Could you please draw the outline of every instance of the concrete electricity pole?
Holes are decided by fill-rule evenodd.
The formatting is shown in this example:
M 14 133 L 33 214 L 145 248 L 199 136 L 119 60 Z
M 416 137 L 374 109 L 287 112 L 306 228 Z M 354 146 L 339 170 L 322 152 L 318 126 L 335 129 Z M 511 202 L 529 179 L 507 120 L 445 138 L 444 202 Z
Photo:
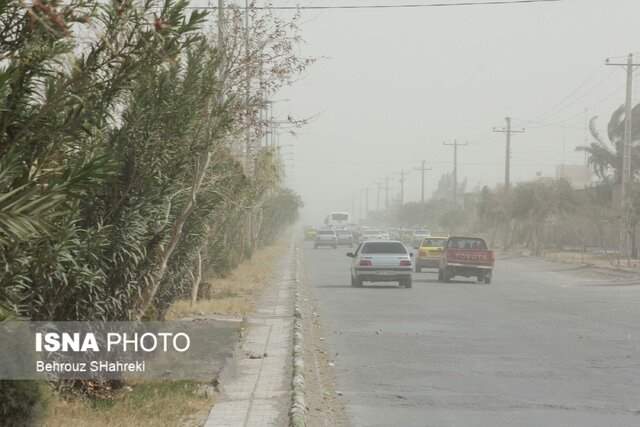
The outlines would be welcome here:
M 608 58 L 605 65 L 612 66 L 624 66 L 626 69 L 627 80 L 626 87 L 625 114 L 625 123 L 623 147 L 623 161 L 621 179 L 621 196 L 620 201 L 621 207 L 623 207 L 627 196 L 627 188 L 631 180 L 631 156 L 632 122 L 632 105 L 633 83 L 633 72 L 636 67 L 640 65 L 633 62 L 633 54 L 629 54 L 626 63 L 617 63 L 611 62 Z
M 522 133 L 526 132 L 525 129 L 517 130 L 512 129 L 511 117 L 505 117 L 506 124 L 506 128 L 494 128 L 492 132 L 499 133 L 506 133 L 505 165 L 505 191 L 509 191 L 511 185 L 510 176 L 511 145 L 511 138 L 512 134 L 517 133 Z
M 218 0 L 218 20 L 217 25 L 218 27 L 217 42 L 220 53 L 221 59 L 220 58 L 219 76 L 218 76 L 221 82 L 224 82 L 224 70 L 225 60 L 224 33 L 224 0 Z M 219 102 L 222 104 L 224 101 L 224 90 L 220 90 Z
M 420 168 L 418 168 L 414 169 L 421 172 L 421 203 L 424 204 L 425 202 L 425 172 L 428 171 L 432 170 L 432 168 L 426 168 L 426 162 L 424 159 Z
M 377 195 L 376 210 L 379 211 L 380 209 L 380 194 L 383 187 L 383 183 L 381 182 L 376 182 L 375 184 L 377 187 Z
M 443 144 L 446 146 L 453 146 L 453 201 L 454 205 L 457 205 L 458 180 L 458 146 L 467 146 L 469 143 L 459 143 L 455 140 L 451 143 L 444 142 Z
M 355 216 L 355 210 L 356 200 L 356 196 L 354 195 L 352 195 L 351 200 L 351 214 Z
M 388 210 L 389 206 L 389 192 L 390 188 L 389 183 L 389 176 L 385 177 L 385 209 Z
M 623 147 L 623 156 L 620 195 L 620 209 L 622 221 L 621 228 L 621 250 L 624 255 L 628 257 L 631 253 L 630 246 L 630 234 L 631 230 L 628 229 L 629 224 L 626 218 L 626 208 L 628 201 L 629 187 L 633 179 L 631 171 L 632 118 L 633 75 L 634 69 L 640 65 L 633 62 L 633 54 L 629 54 L 626 63 L 616 63 L 606 59 L 606 65 L 611 66 L 624 66 L 626 69 L 626 74 L 627 78 L 626 85 L 625 114 L 625 123 Z
M 247 120 L 245 134 L 245 160 L 248 173 L 255 174 L 257 155 L 255 148 L 252 146 L 250 125 Z M 245 0 L 244 21 L 244 43 L 246 60 L 249 61 L 250 52 L 249 45 L 249 5 L 248 0 Z M 248 118 L 250 115 L 250 108 L 249 104 L 250 102 L 251 82 L 250 67 L 247 66 L 245 89 L 245 105 L 247 116 Z
M 369 187 L 367 187 L 364 189 L 365 195 L 365 207 L 364 218 L 365 220 L 368 216 L 369 208 Z
M 400 172 L 400 178 L 399 180 L 401 188 L 400 197 L 400 205 L 401 207 L 404 203 L 404 184 L 406 180 L 406 174 L 404 170 L 402 169 Z

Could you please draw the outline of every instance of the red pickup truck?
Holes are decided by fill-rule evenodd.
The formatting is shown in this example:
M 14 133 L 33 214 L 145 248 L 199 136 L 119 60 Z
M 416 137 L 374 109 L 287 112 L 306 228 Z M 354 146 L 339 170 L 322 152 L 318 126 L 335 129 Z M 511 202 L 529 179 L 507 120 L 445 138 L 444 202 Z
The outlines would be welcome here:
M 448 238 L 439 264 L 438 279 L 440 281 L 448 282 L 455 276 L 472 277 L 476 277 L 478 281 L 487 284 L 491 283 L 493 269 L 495 261 L 495 257 L 493 251 L 489 250 L 484 240 L 480 238 L 470 237 L 456 237 Z

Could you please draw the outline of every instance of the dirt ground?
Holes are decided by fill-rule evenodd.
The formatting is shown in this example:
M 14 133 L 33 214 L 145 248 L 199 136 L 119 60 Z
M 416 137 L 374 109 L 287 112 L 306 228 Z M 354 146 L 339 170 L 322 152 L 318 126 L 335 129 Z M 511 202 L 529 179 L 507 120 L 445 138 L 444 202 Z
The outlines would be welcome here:
M 203 425 L 211 407 L 215 403 L 216 394 L 210 385 L 190 382 L 157 381 L 131 384 L 111 399 L 95 402 L 80 399 L 66 400 L 44 387 L 47 397 L 47 409 L 40 425 L 51 427 L 71 426 L 76 427 L 94 426 L 98 427 L 143 426 L 176 426 L 191 427 Z M 203 298 L 194 305 L 188 300 L 180 300 L 175 302 L 167 316 L 167 320 L 173 320 L 192 317 L 205 318 L 243 318 L 254 310 L 256 297 L 272 278 L 277 261 L 285 254 L 289 246 L 289 238 L 283 238 L 272 245 L 258 250 L 251 259 L 243 262 L 230 274 L 224 278 L 205 278 L 211 294 L 211 298 Z
M 317 308 L 317 302 L 305 278 L 302 288 L 302 302 L 301 306 L 304 326 L 305 367 L 306 403 L 308 409 L 307 426 L 312 427 L 345 427 L 350 425 L 346 411 L 336 388 L 334 368 L 330 365 L 336 357 L 330 353 L 325 339 L 326 335 L 321 324 Z

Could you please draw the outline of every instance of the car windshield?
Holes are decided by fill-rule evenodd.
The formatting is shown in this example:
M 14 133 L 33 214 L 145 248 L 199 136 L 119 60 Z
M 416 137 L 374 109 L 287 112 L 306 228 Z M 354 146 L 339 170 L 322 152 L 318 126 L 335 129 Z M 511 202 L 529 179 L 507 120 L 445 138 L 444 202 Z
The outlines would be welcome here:
M 446 240 L 447 239 L 424 239 L 421 246 L 424 247 L 444 247 Z
M 486 250 L 487 248 L 486 244 L 483 239 L 469 238 L 455 238 L 453 239 L 449 239 L 448 248 L 456 249 L 477 250 Z
M 402 243 L 398 242 L 371 242 L 364 245 L 362 249 L 362 254 L 406 254 L 407 252 L 405 247 Z

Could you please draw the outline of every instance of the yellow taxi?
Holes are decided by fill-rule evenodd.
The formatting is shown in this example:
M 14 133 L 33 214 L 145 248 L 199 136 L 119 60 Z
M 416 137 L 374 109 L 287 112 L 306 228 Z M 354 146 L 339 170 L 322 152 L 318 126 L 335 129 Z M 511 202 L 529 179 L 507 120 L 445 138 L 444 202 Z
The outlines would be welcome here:
M 420 273 L 423 268 L 439 268 L 439 261 L 446 243 L 449 237 L 428 237 L 423 239 L 418 249 L 418 252 L 415 261 L 415 271 Z
M 317 234 L 317 230 L 312 227 L 305 227 L 304 233 L 304 237 L 306 241 L 314 241 Z

